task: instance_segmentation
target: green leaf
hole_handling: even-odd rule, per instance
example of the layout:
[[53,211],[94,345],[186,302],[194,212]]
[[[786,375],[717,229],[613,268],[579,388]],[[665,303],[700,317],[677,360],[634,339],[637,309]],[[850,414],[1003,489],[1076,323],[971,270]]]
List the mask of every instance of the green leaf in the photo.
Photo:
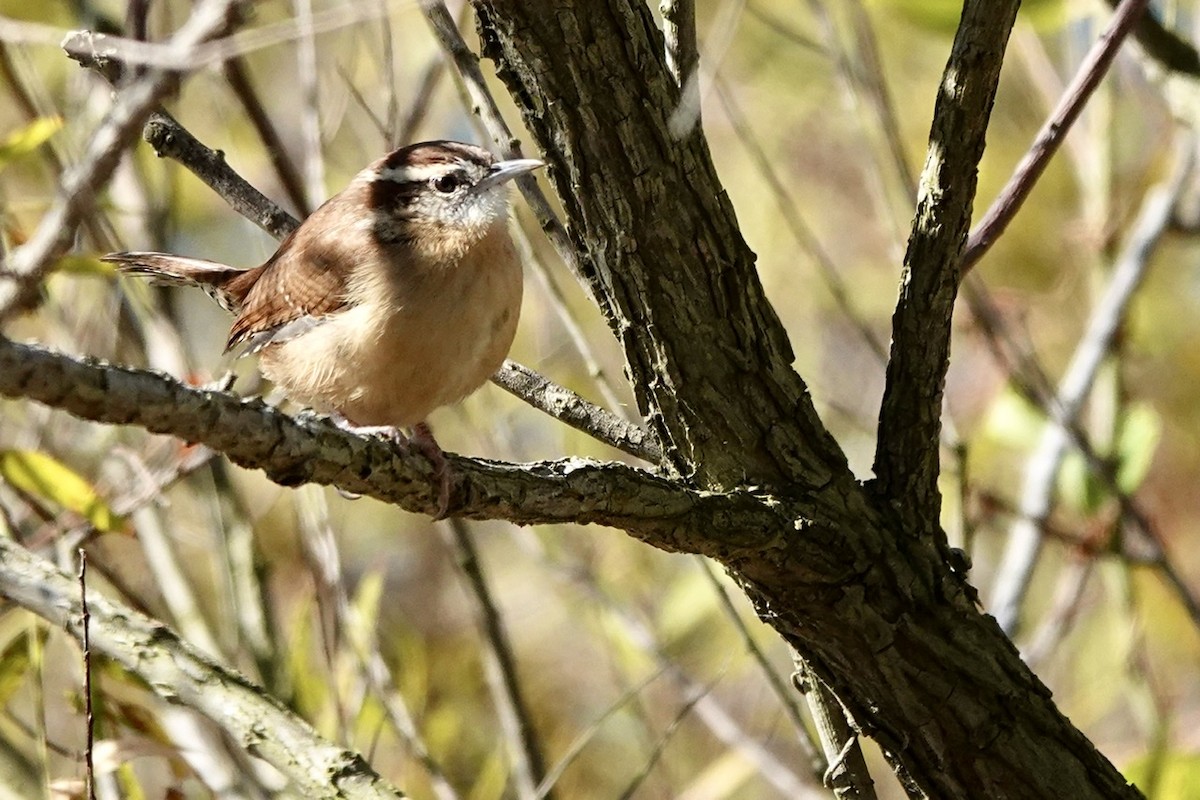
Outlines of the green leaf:
[[0,144],[0,170],[15,160],[34,151],[46,142],[63,127],[63,121],[61,117],[42,117],[34,120],[27,125],[9,134]]
[[1031,449],[1039,439],[1047,423],[1043,413],[1009,386],[997,395],[988,409],[983,425],[982,432],[994,441],[1002,445],[1022,450]]
[[1131,405],[1122,419],[1116,446],[1118,458],[1117,485],[1125,493],[1133,493],[1141,484],[1149,470],[1161,438],[1163,423],[1160,415],[1148,405],[1139,403]]
[[0,452],[0,478],[18,490],[84,517],[98,530],[105,532],[116,532],[124,529],[124,519],[113,511],[98,494],[90,482],[52,456],[38,451],[6,450]]

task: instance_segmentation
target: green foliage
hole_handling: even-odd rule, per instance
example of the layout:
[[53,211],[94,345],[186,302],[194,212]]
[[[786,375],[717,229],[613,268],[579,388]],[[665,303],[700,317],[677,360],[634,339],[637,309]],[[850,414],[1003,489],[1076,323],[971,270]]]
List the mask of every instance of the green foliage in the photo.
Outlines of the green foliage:
[[10,163],[35,151],[44,144],[63,127],[62,117],[41,117],[25,126],[11,133],[0,142],[0,171],[7,167]]
[[88,480],[57,459],[43,452],[26,450],[0,450],[0,479],[28,495],[83,517],[100,532],[117,532],[124,529],[125,520],[111,509]]

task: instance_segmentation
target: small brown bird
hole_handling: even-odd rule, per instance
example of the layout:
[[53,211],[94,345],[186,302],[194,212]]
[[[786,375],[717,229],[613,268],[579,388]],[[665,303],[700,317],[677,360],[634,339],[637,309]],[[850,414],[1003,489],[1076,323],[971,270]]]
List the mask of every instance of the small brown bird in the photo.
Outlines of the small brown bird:
[[507,230],[507,182],[543,165],[532,159],[499,161],[482,148],[451,141],[431,141],[400,148],[363,169],[349,185],[310,215],[262,266],[238,269],[210,261],[152,252],[122,252],[103,257],[123,271],[170,284],[198,285],[236,316],[225,349],[245,346],[245,355],[258,353],[262,372],[296,402],[334,414],[353,428],[388,432],[401,445],[409,441],[398,429],[412,428],[412,440],[434,463],[442,477],[441,512],[445,514],[449,488],[444,459],[424,421],[433,409],[459,401],[482,385],[501,365],[513,341],[522,299],[522,268]]

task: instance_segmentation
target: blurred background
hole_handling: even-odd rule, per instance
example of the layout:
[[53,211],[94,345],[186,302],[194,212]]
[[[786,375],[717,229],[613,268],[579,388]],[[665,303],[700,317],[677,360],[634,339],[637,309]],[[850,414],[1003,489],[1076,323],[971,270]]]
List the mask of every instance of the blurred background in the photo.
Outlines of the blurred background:
[[[0,401],[0,531],[73,571],[75,548],[88,547],[94,585],[165,622],[218,660],[237,668],[414,797],[525,798],[541,782],[558,798],[762,798],[822,795],[803,698],[790,688],[791,655],[716,566],[698,558],[661,553],[607,528],[438,522],[313,486],[287,490],[198,448],[136,430],[90,424],[28,402]],[[973,561],[971,579],[1070,718],[1153,798],[1200,797],[1200,546],[1200,245],[1194,176],[1196,81],[1126,46],[1011,228],[971,274],[958,307],[945,411],[944,528]],[[952,0],[717,0],[698,4],[703,124],[720,173],[819,409],[861,477],[869,478],[891,317],[934,101],[961,6]],[[273,200],[299,217],[338,190],[365,164],[400,143],[445,137],[490,144],[416,2],[269,1],[251,5],[236,58],[197,70],[167,106],[176,119]],[[268,258],[277,243],[184,169],[142,143],[126,158],[35,311],[9,323],[5,335],[207,384],[233,372],[239,393],[263,392],[251,362],[221,355],[230,319],[201,293],[119,280],[95,256],[117,249],[162,250],[250,267]],[[111,102],[111,86],[66,58],[56,45],[68,29],[119,30],[127,10],[120,2],[0,0],[0,218],[9,250],[31,234]],[[277,775],[243,755],[209,723],[165,702],[117,667],[100,662],[95,670],[100,797],[287,797]],[[0,606],[0,776],[0,797],[80,796],[84,739],[80,652],[70,637],[12,605]],[[1071,0],[1026,2],[1010,47],[981,170],[976,220],[992,202],[1112,16],[1107,4]],[[512,358],[636,421],[618,345],[516,196],[516,219],[529,245],[523,318]],[[491,386],[431,419],[443,447],[456,452],[520,462],[558,457],[625,458]],[[148,38],[163,39],[189,15],[188,2],[153,3]],[[1195,2],[1153,3],[1167,27],[1192,38]],[[1086,458],[1048,423],[1047,408],[1062,408],[1092,453]],[[881,756],[866,745],[881,797],[903,797]],[[521,121],[486,62],[481,63],[510,126]],[[468,45],[478,50],[471,10],[449,4]],[[1135,286],[1115,307],[1105,304],[1117,275]],[[1174,213],[1154,218],[1154,197],[1166,197]]]

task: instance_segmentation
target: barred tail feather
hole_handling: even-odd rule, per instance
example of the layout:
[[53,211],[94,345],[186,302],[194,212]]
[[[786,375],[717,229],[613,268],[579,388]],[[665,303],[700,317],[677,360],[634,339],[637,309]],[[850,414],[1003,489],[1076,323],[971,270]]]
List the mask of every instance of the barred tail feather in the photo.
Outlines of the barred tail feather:
[[119,252],[103,256],[101,260],[115,264],[118,270],[127,274],[149,278],[153,283],[165,285],[195,286],[201,288],[226,310],[237,313],[244,298],[244,292],[239,295],[236,291],[230,291],[229,282],[246,271],[208,260],[151,252]]

